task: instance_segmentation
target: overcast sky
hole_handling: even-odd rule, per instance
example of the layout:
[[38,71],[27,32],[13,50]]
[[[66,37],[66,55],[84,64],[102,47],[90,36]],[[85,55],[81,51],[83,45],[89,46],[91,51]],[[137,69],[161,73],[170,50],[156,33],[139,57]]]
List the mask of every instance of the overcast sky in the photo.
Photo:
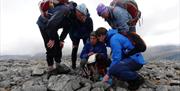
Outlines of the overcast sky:
[[[0,53],[1,55],[8,54],[33,54],[41,52],[45,52],[44,47],[43,41],[37,25],[36,24],[37,19],[40,14],[38,7],[38,2],[41,0],[0,0]],[[141,24],[141,26],[137,25],[137,31],[144,39],[148,46],[169,45],[180,45],[180,13],[179,15],[180,9],[180,4],[179,0],[136,0],[142,13]],[[103,3],[107,5],[112,1],[110,0],[72,0],[79,4],[84,2],[87,6],[93,19],[94,25],[94,30],[102,26],[108,28],[109,28],[108,24],[101,18],[97,15],[96,10],[96,8],[99,3]],[[67,49],[71,49],[71,42],[68,35],[68,37],[65,41],[65,46],[64,51]]]

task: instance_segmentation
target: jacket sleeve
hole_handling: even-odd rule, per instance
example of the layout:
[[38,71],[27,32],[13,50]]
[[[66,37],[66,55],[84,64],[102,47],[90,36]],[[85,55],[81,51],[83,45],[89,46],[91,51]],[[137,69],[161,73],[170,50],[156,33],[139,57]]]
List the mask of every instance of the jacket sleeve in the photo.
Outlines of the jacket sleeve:
[[83,59],[87,59],[88,57],[89,50],[88,52],[89,47],[88,46],[90,45],[86,44],[83,48],[82,53],[81,51],[80,58]]
[[[130,53],[128,52],[131,51],[133,48],[134,50],[134,47],[130,40],[128,38],[121,35],[122,37],[122,42],[121,40],[123,49],[126,49],[122,52],[124,52],[124,54]],[[128,56],[127,54],[126,56]]]
[[100,51],[100,54],[105,58],[107,58],[107,50],[105,44],[101,44],[100,49],[99,47]]
[[132,17],[130,15],[125,9],[119,7],[115,7],[113,10],[113,14],[116,20],[115,22],[116,24],[115,23],[116,27],[117,28],[121,31],[124,32],[128,32],[129,31],[129,27],[127,23]]
[[63,28],[63,30],[60,36],[60,41],[64,41],[68,34],[70,30],[69,28]]
[[[113,36],[110,41],[110,44],[112,52],[112,61],[109,68],[110,69],[114,66],[112,65],[119,63],[122,58],[122,47],[121,42],[118,37],[120,36],[115,36],[117,37]],[[113,72],[110,72],[115,70],[108,70],[107,73],[107,75],[111,76],[111,73]]]
[[111,68],[112,66],[113,65],[119,62],[122,58],[122,47],[121,42],[118,37],[120,36],[113,36],[110,41],[110,44],[112,52],[112,62],[110,66]]
[[54,36],[55,34],[58,30],[59,29],[62,22],[65,17],[66,14],[68,14],[68,9],[64,8],[61,9],[63,10],[56,11],[54,14],[49,20],[47,24],[47,29],[46,30],[50,39],[54,40],[56,38]]
[[90,33],[93,31],[93,22],[91,18],[89,16],[88,24],[87,28]]

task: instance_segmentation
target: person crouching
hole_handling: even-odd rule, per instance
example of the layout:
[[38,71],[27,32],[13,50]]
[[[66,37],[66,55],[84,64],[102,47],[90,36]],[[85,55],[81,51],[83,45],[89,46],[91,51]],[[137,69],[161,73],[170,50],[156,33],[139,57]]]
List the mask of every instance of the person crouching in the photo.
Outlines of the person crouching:
[[[107,51],[106,47],[104,43],[98,41],[97,37],[95,32],[92,32],[90,35],[90,41],[86,43],[82,51],[80,56],[81,60],[80,65],[83,70],[84,70],[86,75],[92,76],[96,74],[97,75],[98,73],[98,76],[104,76],[106,72],[106,66],[107,68],[106,63],[107,61],[105,60],[109,59],[107,57]],[[87,68],[90,72],[89,73],[86,69],[85,71],[84,69],[86,65],[87,63]]]

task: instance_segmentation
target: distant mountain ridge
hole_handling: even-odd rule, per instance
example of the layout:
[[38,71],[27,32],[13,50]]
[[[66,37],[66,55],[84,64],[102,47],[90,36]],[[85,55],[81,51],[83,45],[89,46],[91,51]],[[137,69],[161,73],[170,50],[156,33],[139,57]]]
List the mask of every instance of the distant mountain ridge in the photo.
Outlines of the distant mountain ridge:
[[144,56],[147,61],[158,60],[179,60],[180,62],[180,46],[176,46],[170,45],[168,46],[161,46],[151,47],[147,48],[146,52],[143,53]]
[[[146,52],[143,53],[145,60],[149,61],[156,60],[179,60],[180,62],[180,46],[168,45],[169,46],[164,46],[148,47],[146,51]],[[9,59],[18,60],[45,60],[46,56],[45,58],[45,53],[38,53],[36,54],[31,56],[29,55],[0,55],[0,60],[5,60]],[[65,58],[70,56],[69,54],[71,53],[64,53],[63,56]],[[72,51],[67,51],[70,52]]]
[[28,60],[32,59],[32,56],[28,55],[0,55],[0,60]]

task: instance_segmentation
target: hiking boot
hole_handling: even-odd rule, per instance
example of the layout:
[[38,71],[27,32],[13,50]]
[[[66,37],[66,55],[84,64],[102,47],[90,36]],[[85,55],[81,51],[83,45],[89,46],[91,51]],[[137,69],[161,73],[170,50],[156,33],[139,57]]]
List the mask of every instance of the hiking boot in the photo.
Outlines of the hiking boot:
[[72,69],[76,69],[76,65],[72,65]]
[[141,85],[144,83],[144,78],[141,76],[140,75],[137,79],[129,81],[127,81],[128,83],[128,89],[131,90],[137,90],[140,86]]
[[60,67],[60,63],[56,63],[56,69]]
[[47,79],[48,79],[53,75],[57,75],[58,74],[58,70],[56,69],[52,69],[54,70],[48,71],[47,75]]
[[52,66],[48,66],[48,72],[52,71],[53,69],[54,71],[54,67]]

